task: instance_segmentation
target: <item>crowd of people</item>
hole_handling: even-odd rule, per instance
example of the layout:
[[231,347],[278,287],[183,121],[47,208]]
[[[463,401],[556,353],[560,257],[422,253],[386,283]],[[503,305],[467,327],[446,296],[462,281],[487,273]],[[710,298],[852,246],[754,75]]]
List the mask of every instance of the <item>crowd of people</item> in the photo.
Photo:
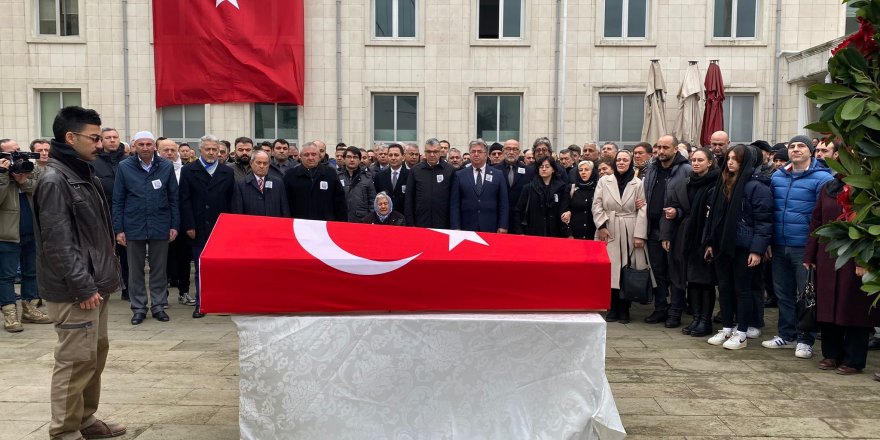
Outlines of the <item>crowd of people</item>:
[[[100,145],[91,167],[107,204],[123,279],[122,297],[130,302],[133,326],[142,323],[150,313],[158,321],[168,321],[169,286],[178,289],[178,303],[194,307],[192,318],[201,318],[198,260],[218,215],[228,213],[505,233],[604,241],[612,264],[611,306],[606,320],[629,323],[631,304],[620,290],[622,267],[651,267],[653,310],[644,322],[677,328],[688,313],[694,317],[681,331],[735,351],[763,333],[765,306],[779,306],[778,334],[761,345],[769,349],[793,348],[797,358],[812,358],[815,334],[796,331],[795,301],[813,268],[820,293],[820,320],[838,325],[824,331],[823,355],[835,369],[864,369],[866,348],[875,317],[858,291],[857,268],[849,266],[839,273],[810,231],[840,215],[835,197],[845,186],[824,163],[824,156],[836,156],[835,144],[798,136],[774,147],[761,140],[732,146],[725,131],[714,132],[708,147],[691,146],[670,135],[625,149],[612,142],[575,145],[555,151],[548,137],[538,138],[525,150],[515,138],[491,144],[477,138],[460,150],[444,140],[428,139],[421,150],[416,143],[378,144],[369,149],[338,143],[331,155],[321,139],[297,146],[284,139],[257,143],[244,136],[229,142],[207,134],[194,146],[140,131],[125,144],[116,129],[104,127],[94,141]],[[29,149],[40,154],[33,173],[0,173],[1,214],[8,217],[0,231],[0,298],[6,331],[22,331],[22,323],[52,323],[41,309],[36,279],[32,195],[57,140],[32,140]],[[11,280],[20,268],[22,308],[20,321]],[[0,143],[3,152],[19,151],[16,141],[4,138]],[[2,168],[11,166],[9,157],[0,159]],[[714,317],[716,294],[720,310]],[[194,265],[195,284],[189,283]]]

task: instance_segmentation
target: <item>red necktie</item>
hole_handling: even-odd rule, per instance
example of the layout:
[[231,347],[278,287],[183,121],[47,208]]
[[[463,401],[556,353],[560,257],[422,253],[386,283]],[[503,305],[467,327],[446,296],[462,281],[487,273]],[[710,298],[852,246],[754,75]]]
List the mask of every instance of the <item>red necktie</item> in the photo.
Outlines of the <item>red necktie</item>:
[[262,194],[264,190],[264,178],[260,177],[259,179],[258,177],[258,184],[259,190]]

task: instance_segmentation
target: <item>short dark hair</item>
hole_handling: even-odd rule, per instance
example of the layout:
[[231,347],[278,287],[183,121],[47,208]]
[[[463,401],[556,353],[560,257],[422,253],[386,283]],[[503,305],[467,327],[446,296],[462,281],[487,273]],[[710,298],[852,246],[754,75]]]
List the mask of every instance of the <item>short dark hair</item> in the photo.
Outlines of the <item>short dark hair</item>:
[[556,170],[556,162],[551,155],[546,155],[535,161],[534,166],[536,171],[545,161],[549,163],[553,171],[553,176],[558,177]]
[[286,139],[280,138],[276,139],[275,139],[272,144],[273,146],[278,143],[289,146],[289,142]]
[[401,155],[405,154],[404,153],[404,149],[402,145],[398,143],[392,143],[392,144],[388,146],[388,150],[394,148],[399,150]]
[[189,144],[187,142],[183,142],[179,144],[179,147],[185,147],[183,146],[189,147],[191,148]]
[[65,135],[69,132],[79,132],[87,125],[93,125],[100,126],[102,122],[98,113],[92,109],[86,109],[79,106],[69,106],[59,110],[53,122],[53,134],[57,142],[64,142]]
[[351,153],[357,155],[358,159],[362,159],[362,153],[361,151],[358,147],[352,146],[345,148],[345,154]]
[[[49,144],[50,142],[49,140],[43,139],[35,139],[30,142],[30,143],[29,147],[32,152],[34,147],[37,144]],[[0,142],[1,145],[3,143],[1,142]]]
[[568,149],[569,150],[579,155],[583,152],[582,151],[581,147],[575,144],[573,144],[569,146]]
[[646,152],[650,152],[652,150],[652,146],[650,143],[646,142],[640,142],[636,144],[635,144],[632,149],[633,153],[636,148],[640,147],[644,148]]
[[226,146],[226,148],[228,151],[231,147],[231,143],[227,140],[222,140],[219,142]]
[[235,139],[235,140],[232,145],[236,145],[240,143],[250,144],[253,145],[254,143],[252,139],[247,137],[242,136]]
[[264,147],[269,147],[271,150],[272,144],[268,141],[262,141],[260,144],[261,147],[266,146]]
[[155,144],[158,145],[158,143],[169,138],[162,136],[160,136],[155,140]]
[[347,148],[347,146],[345,143],[341,142],[336,145],[335,150],[343,150]]

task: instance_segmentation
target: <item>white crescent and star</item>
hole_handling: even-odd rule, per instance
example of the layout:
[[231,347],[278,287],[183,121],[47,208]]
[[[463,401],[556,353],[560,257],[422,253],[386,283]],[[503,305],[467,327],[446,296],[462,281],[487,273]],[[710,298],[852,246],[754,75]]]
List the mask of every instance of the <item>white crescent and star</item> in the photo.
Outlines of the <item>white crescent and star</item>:
[[215,8],[220,6],[223,2],[228,2],[232,5],[237,9],[240,9],[238,4],[238,0],[216,0],[216,3]]
[[[378,261],[357,256],[343,249],[332,240],[327,229],[327,223],[322,221],[295,219],[293,226],[294,237],[307,253],[331,267],[343,272],[356,275],[380,275],[400,269],[418,257],[421,253],[402,259],[393,261]],[[429,229],[433,231],[448,235],[450,251],[463,242],[468,241],[489,246],[477,233],[470,231],[460,231],[437,229]]]

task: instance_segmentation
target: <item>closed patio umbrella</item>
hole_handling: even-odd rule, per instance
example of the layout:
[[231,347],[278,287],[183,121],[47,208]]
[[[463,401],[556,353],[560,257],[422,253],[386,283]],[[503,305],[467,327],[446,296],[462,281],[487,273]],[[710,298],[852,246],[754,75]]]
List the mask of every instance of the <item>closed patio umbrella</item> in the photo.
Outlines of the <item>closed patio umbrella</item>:
[[710,62],[705,81],[706,99],[705,109],[700,138],[701,145],[706,146],[710,145],[710,138],[713,133],[717,131],[723,130],[723,102],[725,98],[723,87],[723,80],[721,72],[716,59]]
[[645,100],[645,110],[644,121],[641,140],[652,144],[656,142],[660,136],[667,134],[665,103],[665,91],[666,87],[661,68],[658,60],[651,60],[651,65],[649,70]]
[[703,84],[699,70],[696,61],[690,61],[677,95],[679,105],[679,109],[673,127],[673,133],[680,142],[687,142],[693,145],[698,145],[700,130],[702,119],[702,107],[700,102],[704,97],[704,91]]

